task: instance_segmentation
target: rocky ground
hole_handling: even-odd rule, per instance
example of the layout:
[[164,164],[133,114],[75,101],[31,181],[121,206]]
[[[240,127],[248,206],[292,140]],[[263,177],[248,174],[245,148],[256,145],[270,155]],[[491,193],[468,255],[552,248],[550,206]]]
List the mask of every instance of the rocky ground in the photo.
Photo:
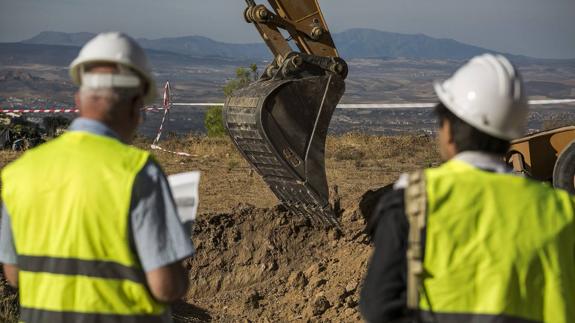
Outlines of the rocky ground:
[[[175,321],[181,322],[353,322],[361,320],[358,310],[359,292],[371,250],[369,242],[363,231],[365,224],[358,206],[362,195],[367,191],[392,182],[400,173],[436,164],[438,160],[433,139],[425,136],[384,137],[350,134],[328,138],[326,162],[328,179],[333,192],[336,185],[343,211],[341,217],[342,231],[314,227],[306,219],[293,215],[281,206],[257,174],[253,172],[227,139],[214,139],[202,137],[172,138],[162,144],[166,148],[191,153],[193,157],[180,157],[161,152],[154,154],[169,174],[196,169],[202,170],[200,214],[193,230],[193,240],[197,250],[196,256],[186,261],[191,286],[185,298],[173,306]],[[3,284],[0,288],[0,321],[12,322],[17,309],[14,293]],[[1,167],[17,157],[19,153],[3,152],[0,156]],[[149,143],[141,138],[136,144],[145,149]]]
[[196,257],[187,261],[191,285],[185,301],[205,309],[206,314],[216,321],[307,321],[312,318],[323,321],[330,320],[357,321],[358,288],[369,253],[369,243],[362,233],[362,219],[357,212],[348,212],[343,220],[345,228],[343,233],[333,230],[316,229],[305,219],[292,215],[280,206],[272,208],[257,208],[251,205],[240,205],[226,213],[205,215],[195,226],[194,235],[198,251]]

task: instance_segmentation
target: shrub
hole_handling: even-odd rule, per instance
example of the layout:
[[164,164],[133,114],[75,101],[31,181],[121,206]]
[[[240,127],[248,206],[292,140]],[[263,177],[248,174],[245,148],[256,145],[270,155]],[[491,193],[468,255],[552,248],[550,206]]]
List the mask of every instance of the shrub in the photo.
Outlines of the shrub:
[[225,135],[225,130],[223,122],[222,108],[218,106],[214,106],[209,108],[206,113],[204,124],[209,137],[221,137]]
[[[227,97],[231,96],[235,90],[240,89],[247,86],[258,77],[257,66],[256,64],[252,64],[249,69],[241,67],[236,69],[236,78],[227,81],[223,88],[224,95]],[[223,122],[222,109],[221,107],[210,107],[207,112],[204,121],[205,128],[209,137],[221,137],[225,135],[225,130]]]
[[558,113],[560,114],[555,114],[550,117],[550,118],[543,120],[542,126],[542,130],[546,130],[556,128],[575,125],[575,118],[573,114],[567,113]]

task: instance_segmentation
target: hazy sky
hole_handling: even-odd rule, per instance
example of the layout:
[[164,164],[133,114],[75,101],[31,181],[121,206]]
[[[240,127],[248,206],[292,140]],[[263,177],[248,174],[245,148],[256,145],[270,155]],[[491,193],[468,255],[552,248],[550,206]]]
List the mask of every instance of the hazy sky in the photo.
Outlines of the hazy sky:
[[[509,53],[549,58],[575,58],[575,0],[350,0],[319,0],[331,30],[335,32],[358,27],[365,27],[400,33],[420,33],[439,38],[450,38],[466,43]],[[91,32],[118,30],[126,32],[137,37],[155,38],[191,35],[200,35],[227,42],[250,42],[259,40],[255,30],[243,20],[244,0],[39,0],[0,0],[0,42],[18,41],[29,38],[42,31]]]

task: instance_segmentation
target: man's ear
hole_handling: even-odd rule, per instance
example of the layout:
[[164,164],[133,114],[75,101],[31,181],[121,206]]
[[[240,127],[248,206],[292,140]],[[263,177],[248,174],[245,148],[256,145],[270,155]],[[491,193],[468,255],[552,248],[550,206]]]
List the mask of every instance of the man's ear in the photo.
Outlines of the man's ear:
[[141,109],[142,109],[144,105],[143,99],[141,96],[137,96],[132,99],[132,105],[130,111],[130,116],[133,120],[137,120],[138,124],[142,123],[141,122]]
[[75,91],[74,98],[75,106],[78,110],[81,106],[81,100],[79,91],[77,91],[76,93]]
[[131,111],[132,116],[139,115],[139,112],[143,105],[143,101],[141,97],[139,96],[137,96],[132,98],[131,105],[132,108]]
[[445,128],[447,139],[446,137],[447,144],[447,148],[449,151],[450,156],[451,154],[451,158],[456,155],[458,154],[458,148],[456,144],[453,134],[451,121],[446,119],[445,124],[446,130]]
[[443,122],[443,127],[445,127],[445,133],[447,136],[447,143],[452,144],[454,144],[454,139],[452,135],[451,127],[451,123],[449,119],[444,119]]

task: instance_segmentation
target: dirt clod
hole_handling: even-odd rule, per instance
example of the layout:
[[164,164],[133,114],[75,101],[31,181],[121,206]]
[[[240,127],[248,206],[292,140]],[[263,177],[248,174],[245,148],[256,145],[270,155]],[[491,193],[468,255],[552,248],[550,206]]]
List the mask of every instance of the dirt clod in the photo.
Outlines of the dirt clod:
[[251,309],[255,309],[259,308],[259,302],[264,298],[256,291],[252,291],[248,296],[245,303],[247,308]]
[[326,268],[325,264],[321,263],[316,263],[309,267],[304,273],[306,276],[307,277],[312,277],[319,274],[319,273],[323,272]]
[[308,281],[304,274],[300,271],[298,271],[291,274],[288,279],[288,285],[289,285],[295,288],[301,288],[305,287],[308,283]]
[[330,302],[328,300],[325,296],[321,295],[316,297],[312,305],[312,311],[314,316],[318,316],[324,314],[331,306]]
[[324,285],[328,282],[326,279],[316,277],[312,277],[309,282],[308,286],[312,289],[316,289],[319,288]]
[[346,292],[351,294],[352,293],[356,291],[358,284],[356,281],[351,281],[346,285],[345,290]]

